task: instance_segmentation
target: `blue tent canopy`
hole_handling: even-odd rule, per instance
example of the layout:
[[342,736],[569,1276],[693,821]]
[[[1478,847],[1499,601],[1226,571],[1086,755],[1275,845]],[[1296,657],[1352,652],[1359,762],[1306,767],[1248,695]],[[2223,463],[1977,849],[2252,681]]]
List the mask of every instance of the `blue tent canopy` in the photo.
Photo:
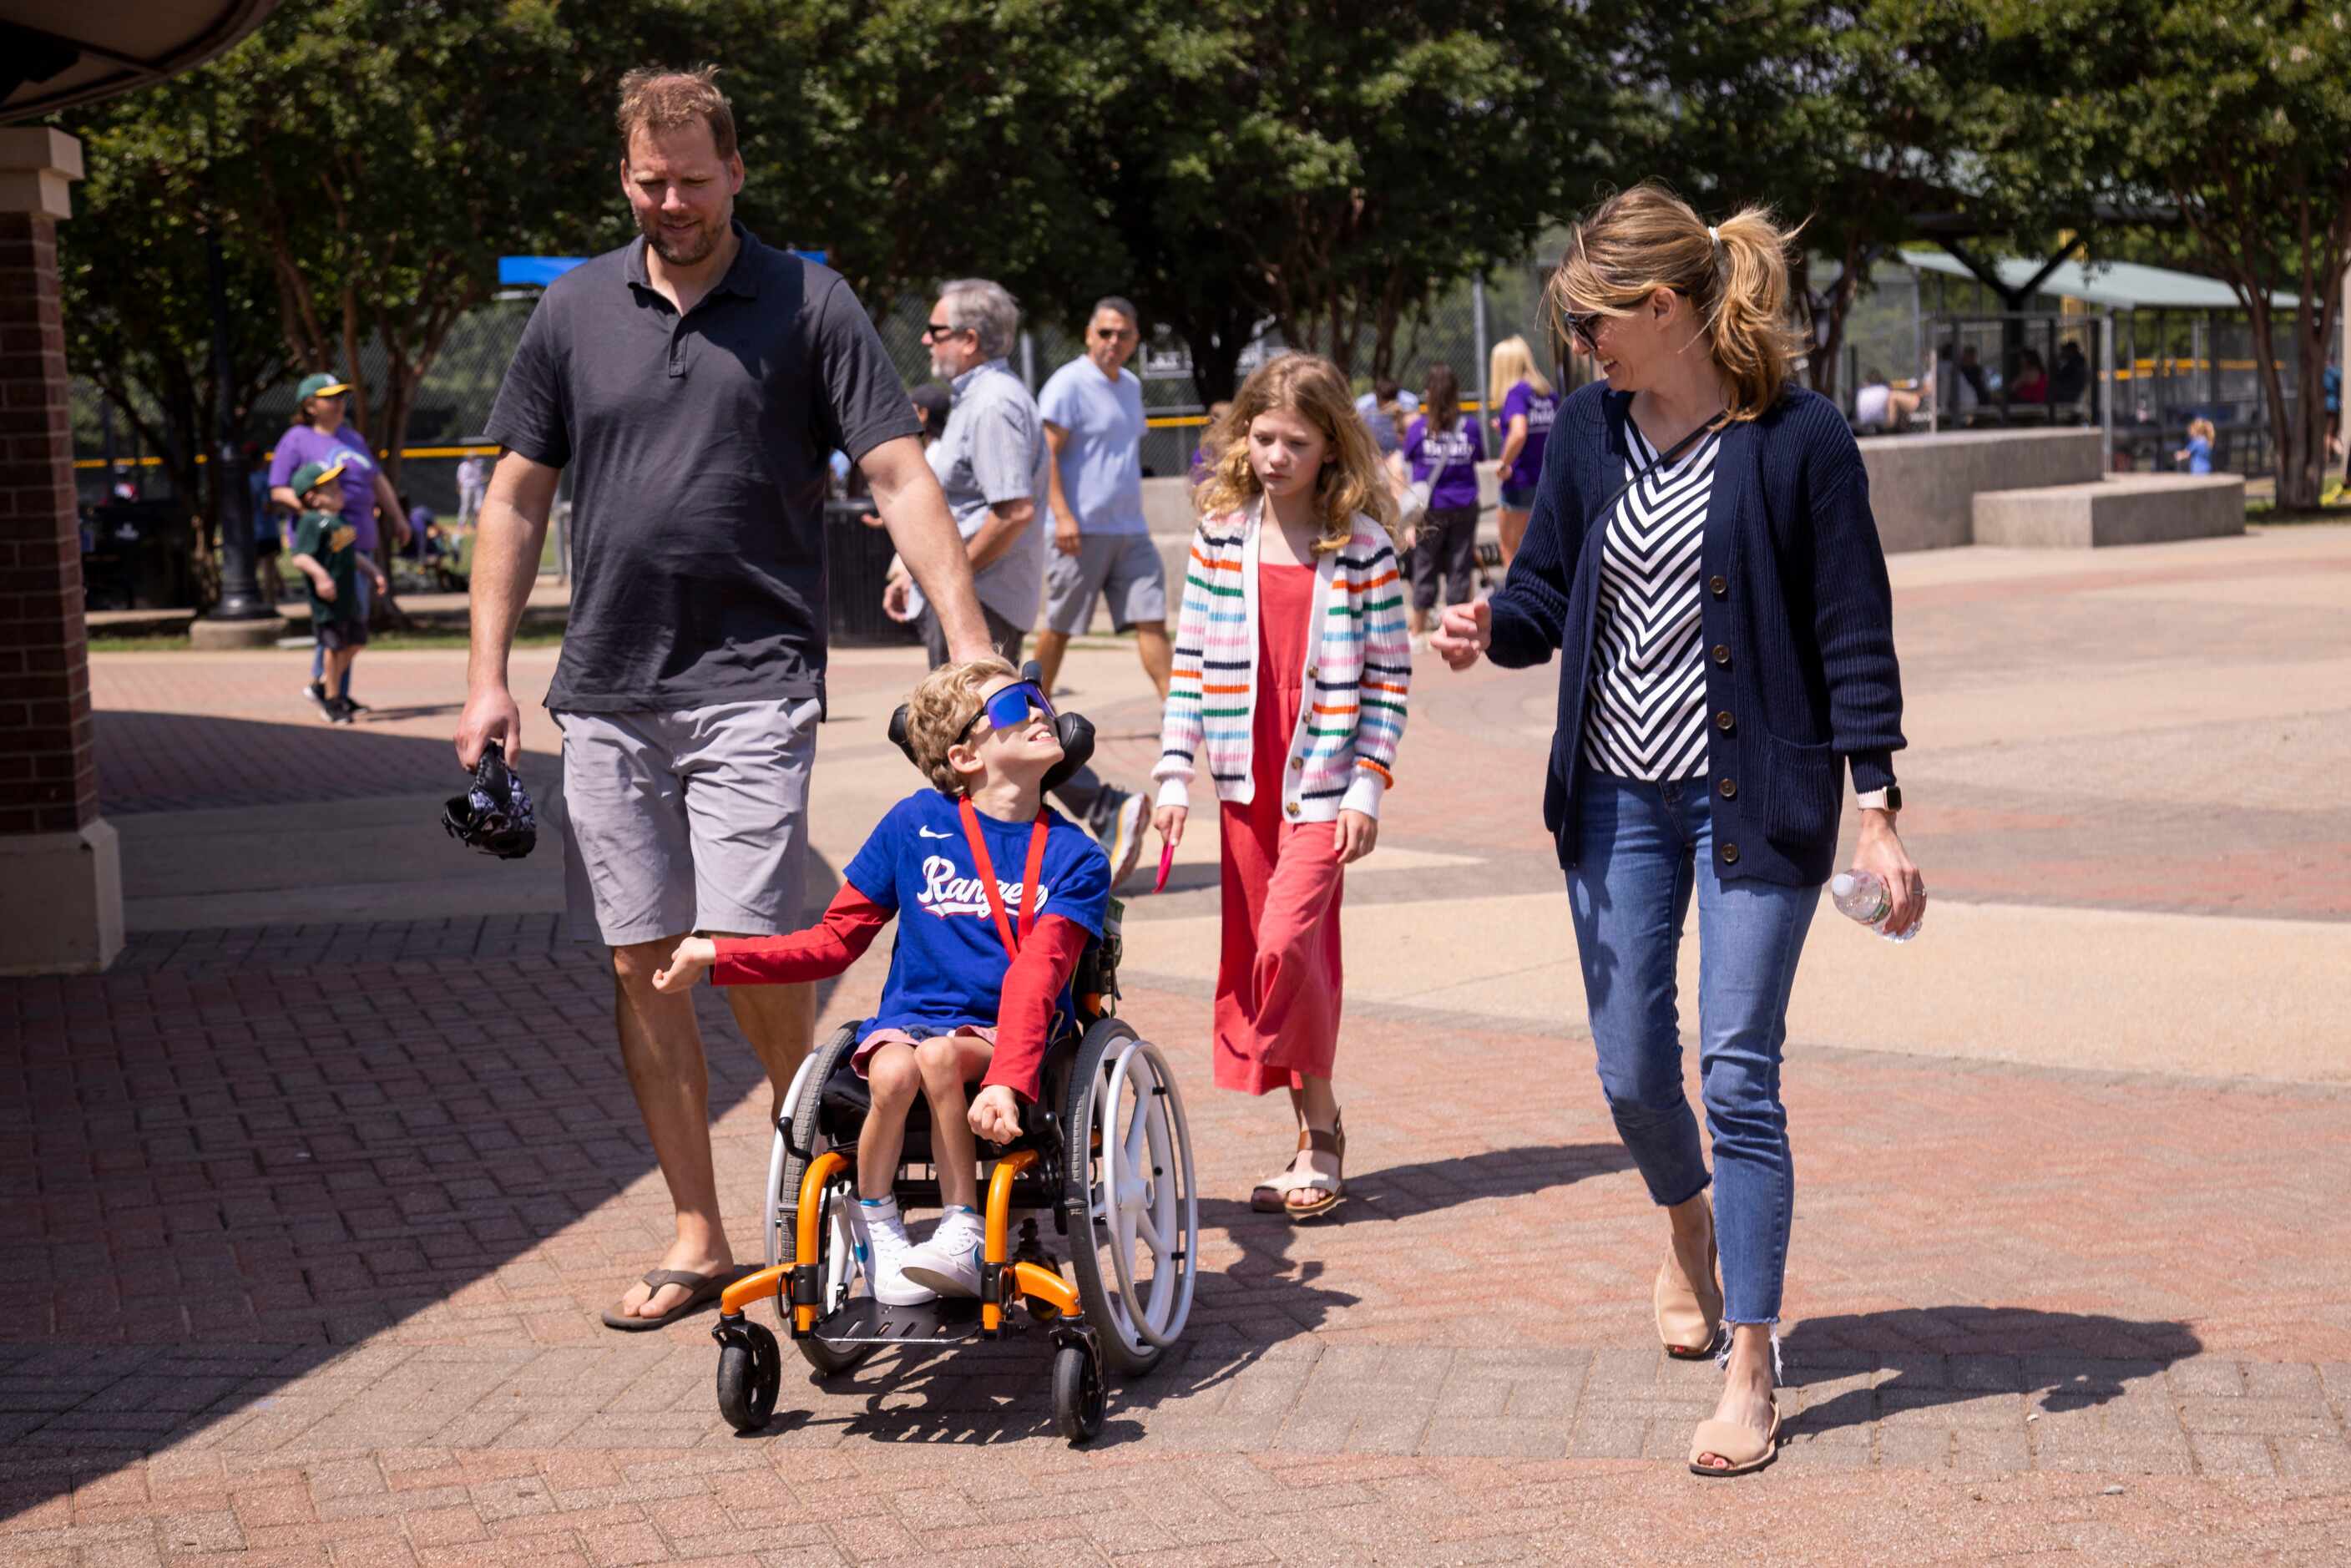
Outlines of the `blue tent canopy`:
[[528,286],[545,287],[566,272],[589,258],[578,256],[506,256],[498,259],[498,284],[502,287]]

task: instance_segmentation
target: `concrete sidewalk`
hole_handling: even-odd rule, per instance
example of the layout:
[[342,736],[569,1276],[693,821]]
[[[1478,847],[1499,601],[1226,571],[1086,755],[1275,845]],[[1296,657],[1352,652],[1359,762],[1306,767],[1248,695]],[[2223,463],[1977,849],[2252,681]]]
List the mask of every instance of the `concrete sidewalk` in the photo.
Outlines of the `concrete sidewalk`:
[[[2351,530],[2300,528],[2139,551],[1921,554],[1893,562],[1909,721],[1904,832],[1934,892],[1925,936],[1897,949],[1823,912],[1796,994],[1786,1083],[1801,1180],[1787,1313],[1789,1448],[1764,1477],[1708,1487],[1674,1463],[1718,1387],[1712,1369],[1665,1361],[1647,1320],[1661,1234],[1593,1085],[1560,877],[1536,816],[1554,671],[1448,673],[1425,658],[1379,851],[1348,879],[1348,1205],[1318,1228],[1249,1213],[1245,1193],[1289,1143],[1280,1107],[1213,1092],[1203,1052],[1217,906],[1213,813],[1202,812],[1165,894],[1130,906],[1126,1013],[1170,1051],[1192,1113],[1203,1197],[1201,1295],[1182,1357],[1113,1396],[1104,1440],[1081,1455],[1052,1437],[1037,1346],[883,1360],[821,1384],[789,1366],[776,1424],[740,1439],[716,1415],[706,1317],[640,1337],[611,1334],[594,1316],[660,1249],[668,1206],[616,1061],[598,954],[563,938],[556,841],[517,865],[465,855],[437,830],[463,655],[371,653],[360,674],[372,721],[331,730],[300,699],[298,654],[105,655],[93,662],[106,811],[122,833],[134,946],[107,977],[0,984],[0,1064],[9,1075],[0,1360],[0,1563],[947,1562],[1048,1553],[1066,1562],[1980,1562],[2039,1553],[2095,1563],[2336,1563],[2351,1557],[2351,1236],[2330,1222],[2351,1095],[2351,1042],[2335,997],[2351,966],[2351,824],[2334,799],[2351,746]],[[895,651],[840,656],[817,777],[815,849],[838,866],[914,779],[880,731],[920,662]],[[765,1082],[706,992],[718,1166],[742,1249],[767,1148]],[[1067,674],[1113,779],[1140,780],[1156,752],[1155,701],[1123,650],[1081,649]],[[880,988],[878,960],[843,977],[824,1017],[859,1017]],[[551,726],[531,715],[525,776],[549,794]],[[523,651],[517,683],[543,690],[553,651]]]

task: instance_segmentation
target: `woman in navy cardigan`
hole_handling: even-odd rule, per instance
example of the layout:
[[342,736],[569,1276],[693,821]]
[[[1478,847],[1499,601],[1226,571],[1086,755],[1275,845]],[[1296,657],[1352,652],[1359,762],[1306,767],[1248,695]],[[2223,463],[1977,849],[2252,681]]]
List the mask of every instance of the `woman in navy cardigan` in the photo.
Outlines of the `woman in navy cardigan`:
[[[1792,1171],[1779,1082],[1788,1000],[1802,944],[1835,855],[1847,768],[1861,808],[1857,864],[1883,876],[1895,896],[1889,929],[1907,930],[1921,912],[1924,888],[1894,829],[1900,802],[1890,756],[1904,745],[1888,582],[1856,443],[1832,402],[1790,382],[1784,234],[1759,209],[1711,227],[1664,188],[1646,183],[1610,199],[1579,226],[1549,290],[1552,305],[1607,380],[1580,390],[1559,411],[1524,544],[1491,600],[1449,609],[1431,645],[1457,670],[1484,655],[1509,668],[1562,658],[1559,706],[1543,806],[1568,881],[1600,1076],[1621,1137],[1671,1223],[1671,1240],[1653,1289],[1653,1312],[1669,1354],[1698,1358],[1728,1335],[1726,1387],[1714,1418],[1699,1425],[1688,1459],[1694,1473],[1718,1477],[1760,1469],[1777,1450],[1777,1332],[1792,1210]],[[1715,1161],[1710,1177],[1682,1083],[1675,957],[1692,894],[1698,904],[1700,1074]]]

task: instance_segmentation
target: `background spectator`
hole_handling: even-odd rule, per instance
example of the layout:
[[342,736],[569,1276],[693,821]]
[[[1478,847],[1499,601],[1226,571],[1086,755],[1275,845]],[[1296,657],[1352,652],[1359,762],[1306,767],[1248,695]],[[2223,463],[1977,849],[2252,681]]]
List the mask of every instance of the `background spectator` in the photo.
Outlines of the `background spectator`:
[[1489,389],[1502,389],[1500,410],[1494,422],[1499,441],[1500,502],[1498,522],[1502,564],[1507,570],[1524,535],[1545,448],[1556,414],[1559,402],[1551,382],[1536,368],[1530,346],[1523,337],[1513,335],[1496,343],[1489,357]]
[[[329,373],[313,373],[298,386],[298,418],[278,440],[269,471],[271,498],[293,515],[304,509],[291,485],[292,475],[309,462],[340,468],[345,503],[341,516],[356,531],[356,549],[371,561],[377,560],[381,541],[375,516],[378,506],[395,534],[395,543],[403,542],[407,527],[400,502],[364,437],[344,420],[349,384]],[[323,706],[331,695],[355,713],[368,710],[350,696],[348,664],[335,692],[325,691],[326,648],[317,645],[308,696]],[[364,622],[371,619],[376,579],[364,571],[357,577],[355,614]]]

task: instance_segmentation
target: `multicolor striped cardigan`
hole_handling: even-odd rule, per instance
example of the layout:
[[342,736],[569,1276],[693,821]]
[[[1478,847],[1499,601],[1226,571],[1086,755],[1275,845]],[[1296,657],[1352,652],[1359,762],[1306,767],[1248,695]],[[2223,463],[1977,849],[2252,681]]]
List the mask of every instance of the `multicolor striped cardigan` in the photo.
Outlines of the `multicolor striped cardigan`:
[[[1295,821],[1333,821],[1343,808],[1376,817],[1392,772],[1406,715],[1411,655],[1395,552],[1379,524],[1359,513],[1348,546],[1318,557],[1311,622],[1304,672],[1310,691],[1282,771],[1284,816]],[[1260,503],[1246,510],[1202,520],[1193,542],[1181,605],[1163,729],[1157,805],[1186,806],[1202,748],[1219,800],[1246,804],[1255,799],[1251,738],[1257,688]]]

